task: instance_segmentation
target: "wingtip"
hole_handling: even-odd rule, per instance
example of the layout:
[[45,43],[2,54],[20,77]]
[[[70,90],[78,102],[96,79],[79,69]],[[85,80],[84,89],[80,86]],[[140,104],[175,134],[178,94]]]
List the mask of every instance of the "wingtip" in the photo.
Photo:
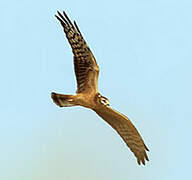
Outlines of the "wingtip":
[[141,165],[140,161],[141,160],[137,159],[138,164]]
[[137,161],[139,165],[143,164],[144,166],[146,164],[145,160],[148,161],[149,161],[149,159],[146,153],[145,151],[143,156],[139,158],[138,156]]
[[65,11],[64,10],[63,13],[66,17],[67,15]]
[[145,159],[143,157],[142,162],[142,164],[145,165]]
[[[143,165],[142,164],[145,166],[145,159],[144,158],[142,159],[138,159],[137,161],[139,165]],[[141,163],[141,162],[142,162],[143,163]]]
[[145,146],[145,150],[149,151],[148,147],[145,145],[143,146]]
[[55,15],[55,17],[59,22],[60,20],[61,25],[63,22],[59,16],[57,15]]
[[61,16],[61,14],[59,10],[57,10],[56,14],[57,18],[59,16]]
[[76,29],[80,35],[82,35],[78,26],[75,20],[74,23]]
[[65,11],[62,11],[64,16],[65,16],[66,19],[70,21],[70,19]]

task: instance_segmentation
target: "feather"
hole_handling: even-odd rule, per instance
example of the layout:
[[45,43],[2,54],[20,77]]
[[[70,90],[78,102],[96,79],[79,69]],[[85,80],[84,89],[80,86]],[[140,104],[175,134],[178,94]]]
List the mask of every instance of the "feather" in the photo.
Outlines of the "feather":
[[137,130],[130,120],[127,117],[120,113],[114,110],[107,106],[102,106],[101,108],[94,110],[99,116],[103,119],[112,127],[113,127],[122,138],[127,145],[134,154],[136,156],[138,164],[142,163],[141,162],[145,165],[145,160],[149,161],[149,159],[146,153],[146,151],[149,151],[142,138]]
[[[77,93],[81,93],[86,92],[93,93],[97,92],[98,76],[99,72],[99,68],[93,55],[86,43],[75,21],[74,22],[74,26],[65,12],[63,12],[63,16],[58,10],[58,15],[55,15],[61,24],[65,33],[69,43],[70,43],[74,57],[74,66],[77,83]],[[94,70],[94,72],[92,71],[89,70]],[[84,78],[84,80],[81,79]]]

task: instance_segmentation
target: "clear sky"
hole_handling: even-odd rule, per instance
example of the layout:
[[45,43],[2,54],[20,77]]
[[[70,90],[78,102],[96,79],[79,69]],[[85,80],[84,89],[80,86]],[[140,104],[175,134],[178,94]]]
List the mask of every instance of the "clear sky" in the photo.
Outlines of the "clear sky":
[[[0,150],[0,179],[5,180],[66,180],[78,179],[83,180],[109,180],[125,179],[148,180],[170,180],[191,179],[192,144],[191,139],[192,135],[191,131],[192,121],[191,109],[192,103],[192,0],[138,0],[98,1],[82,0],[65,0],[43,1],[5,0],[0,2],[0,58],[1,64],[0,77],[1,81]],[[137,165],[136,159],[115,131],[93,112],[90,110],[79,107],[67,108],[62,109],[53,104],[49,94],[53,91],[63,93],[75,93],[76,88],[71,49],[63,33],[60,25],[53,16],[57,10],[65,10],[70,18],[77,21],[81,31],[95,56],[100,67],[99,89],[102,94],[110,99],[111,106],[129,117],[138,129],[150,150],[148,154],[150,160],[145,167]]]

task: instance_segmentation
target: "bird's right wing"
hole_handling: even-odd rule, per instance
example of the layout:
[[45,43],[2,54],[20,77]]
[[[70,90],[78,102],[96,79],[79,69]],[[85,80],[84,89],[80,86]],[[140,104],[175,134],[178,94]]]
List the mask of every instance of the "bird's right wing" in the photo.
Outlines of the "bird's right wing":
[[75,71],[77,83],[77,93],[83,93],[81,92],[92,93],[90,92],[96,93],[97,91],[99,68],[95,59],[90,49],[86,43],[76,23],[73,24],[68,17],[64,11],[62,15],[58,10],[58,15],[55,15],[58,20],[60,21],[69,43],[70,43],[74,56],[74,61]]
[[148,162],[149,161],[146,151],[149,151],[142,138],[139,133],[135,127],[127,117],[120,113],[114,110],[107,106],[102,106],[104,107],[97,109],[99,110],[93,110],[109,124],[115,129],[122,138],[127,145],[134,154],[136,156],[138,164],[139,164],[142,162],[145,166],[145,158]]

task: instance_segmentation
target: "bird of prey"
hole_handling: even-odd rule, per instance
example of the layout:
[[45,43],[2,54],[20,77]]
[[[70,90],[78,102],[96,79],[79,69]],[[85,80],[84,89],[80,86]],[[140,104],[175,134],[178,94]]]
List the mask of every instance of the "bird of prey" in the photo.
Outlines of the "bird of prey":
[[68,17],[65,12],[61,13],[58,10],[55,16],[59,21],[67,38],[69,43],[71,46],[74,57],[73,56],[74,64],[74,68],[76,77],[77,85],[77,90],[75,95],[67,95],[59,94],[52,92],[51,96],[55,104],[61,107],[82,106],[93,110],[113,128],[114,128],[134,154],[137,159],[138,165],[142,164],[145,165],[145,160],[149,161],[146,151],[149,151],[142,138],[137,130],[130,120],[124,115],[116,111],[109,106],[109,100],[98,92],[98,82],[99,68],[95,58],[83,37],[75,21],[72,23]]

